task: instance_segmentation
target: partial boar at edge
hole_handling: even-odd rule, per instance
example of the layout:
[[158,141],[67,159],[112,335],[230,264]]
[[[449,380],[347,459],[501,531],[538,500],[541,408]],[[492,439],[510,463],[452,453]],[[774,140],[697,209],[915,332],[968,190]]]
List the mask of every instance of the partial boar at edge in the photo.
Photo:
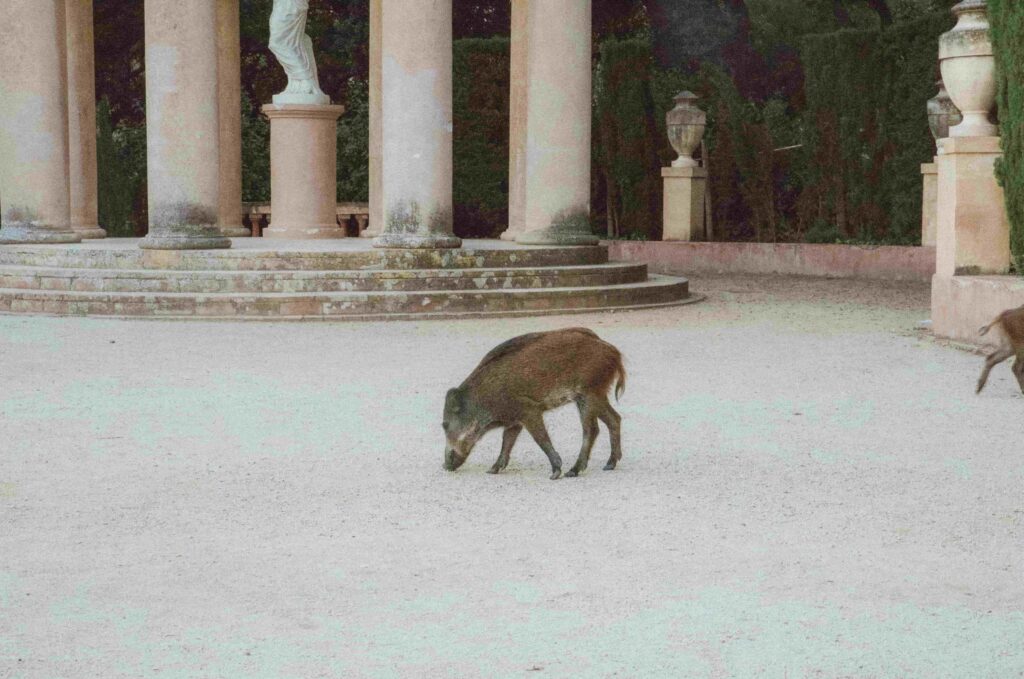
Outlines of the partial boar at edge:
[[583,431],[583,440],[578,459],[565,476],[576,477],[587,468],[591,450],[599,431],[599,419],[608,428],[611,441],[611,455],[604,469],[613,470],[621,458],[620,416],[609,403],[608,394],[614,382],[616,400],[624,391],[626,376],[620,351],[587,328],[571,328],[561,330],[523,335],[507,341],[490,351],[462,384],[447,392],[443,422],[447,440],[444,468],[453,472],[464,463],[475,445],[486,432],[498,428],[504,429],[500,454],[488,473],[496,474],[507,467],[512,448],[524,427],[548,457],[552,469],[551,480],[558,479],[562,473],[562,460],[552,444],[543,420],[543,413],[573,401],[579,409]]
[[1011,357],[1016,357],[1012,370],[1022,392],[1024,394],[1024,306],[1004,311],[990,323],[979,330],[979,334],[983,336],[991,332],[997,338],[998,344],[995,350],[987,356],[984,366],[976,386],[976,393],[980,393],[985,386],[990,372],[995,366]]

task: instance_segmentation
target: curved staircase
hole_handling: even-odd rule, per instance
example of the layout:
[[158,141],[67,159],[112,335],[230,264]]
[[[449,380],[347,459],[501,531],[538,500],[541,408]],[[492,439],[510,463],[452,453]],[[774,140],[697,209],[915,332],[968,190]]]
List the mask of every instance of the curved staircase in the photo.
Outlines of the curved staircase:
[[523,247],[497,241],[467,241],[457,250],[374,250],[364,238],[329,241],[270,241],[262,239],[237,239],[230,250],[188,251],[140,250],[135,239],[113,239],[72,245],[0,245],[0,312],[89,316],[232,319],[360,320],[546,314],[665,306],[691,302],[686,279],[648,275],[645,265],[609,262],[606,247]]

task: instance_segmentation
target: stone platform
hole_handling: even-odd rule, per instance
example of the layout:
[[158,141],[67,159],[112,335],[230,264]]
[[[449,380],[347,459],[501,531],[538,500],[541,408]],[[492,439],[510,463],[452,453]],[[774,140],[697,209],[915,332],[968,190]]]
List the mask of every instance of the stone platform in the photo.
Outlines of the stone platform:
[[455,250],[377,250],[365,239],[306,241],[235,239],[230,250],[182,251],[140,250],[136,239],[110,239],[70,245],[16,245],[0,247],[0,313],[130,317],[307,320],[361,320],[545,314],[668,306],[694,301],[685,278],[649,275],[644,264],[609,262],[607,247],[527,247],[500,241],[468,240]]

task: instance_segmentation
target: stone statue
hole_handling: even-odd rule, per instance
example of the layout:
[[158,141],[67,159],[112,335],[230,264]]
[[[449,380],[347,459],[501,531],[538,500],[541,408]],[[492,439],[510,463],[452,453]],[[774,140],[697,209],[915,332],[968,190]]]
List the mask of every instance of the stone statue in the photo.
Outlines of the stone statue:
[[270,29],[269,47],[288,76],[288,85],[283,92],[273,96],[273,104],[330,104],[330,98],[320,89],[311,38],[305,33],[309,0],[274,0],[269,23]]

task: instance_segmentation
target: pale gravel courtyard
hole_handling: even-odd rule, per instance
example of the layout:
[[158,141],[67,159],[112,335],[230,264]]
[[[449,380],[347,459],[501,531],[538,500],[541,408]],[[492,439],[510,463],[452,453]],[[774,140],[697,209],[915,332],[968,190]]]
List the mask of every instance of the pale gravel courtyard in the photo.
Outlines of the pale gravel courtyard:
[[[739,277],[695,279],[692,288],[709,296],[704,303],[658,311],[561,317],[361,324],[211,323],[0,317],[0,677],[306,678],[311,677],[840,677],[1003,678],[1024,676],[1024,402],[1005,363],[979,398],[972,393],[981,357],[934,341],[915,326],[928,316],[926,285]],[[603,429],[588,472],[580,479],[547,480],[547,461],[533,442],[521,437],[507,474],[484,474],[497,455],[499,435],[488,436],[459,473],[442,471],[444,390],[459,383],[487,350],[516,333],[586,325],[623,349],[630,377],[623,400],[624,458],[614,473],[600,470],[609,446]],[[553,438],[568,466],[581,436],[574,408],[547,417]]]

